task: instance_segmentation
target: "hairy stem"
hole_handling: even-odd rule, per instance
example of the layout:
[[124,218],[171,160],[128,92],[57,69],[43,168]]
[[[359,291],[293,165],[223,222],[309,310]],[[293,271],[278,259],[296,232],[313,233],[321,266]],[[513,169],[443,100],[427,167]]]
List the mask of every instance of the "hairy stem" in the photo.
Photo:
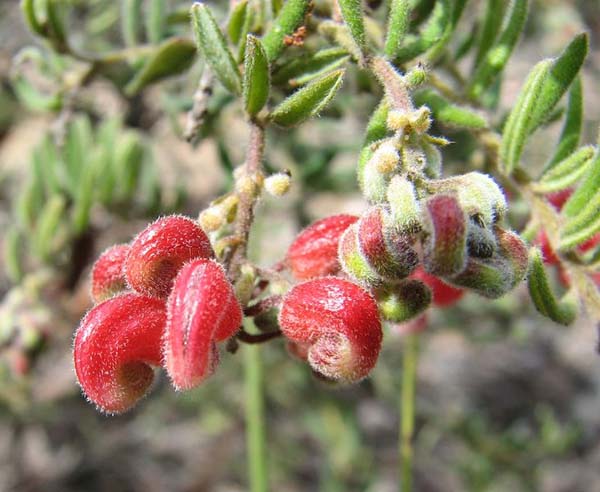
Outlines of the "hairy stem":
[[[245,356],[246,406],[246,439],[247,447],[246,451],[249,476],[249,491],[254,492],[266,492],[268,488],[266,453],[266,432],[263,385],[264,379],[260,345],[251,344],[244,347]],[[246,318],[244,325],[247,330],[254,331],[254,324],[250,318]]]
[[400,402],[401,419],[400,426],[400,440],[399,445],[400,457],[400,492],[411,492],[413,489],[413,448],[412,444],[414,431],[415,411],[415,395],[416,369],[418,353],[418,334],[412,333],[407,335],[403,349],[403,365],[402,382]]

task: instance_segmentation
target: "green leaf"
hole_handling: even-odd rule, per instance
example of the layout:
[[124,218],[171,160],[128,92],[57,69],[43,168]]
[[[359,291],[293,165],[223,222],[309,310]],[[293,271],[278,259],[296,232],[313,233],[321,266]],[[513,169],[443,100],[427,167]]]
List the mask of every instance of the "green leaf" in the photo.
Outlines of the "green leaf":
[[419,105],[425,104],[429,107],[436,122],[446,125],[454,127],[474,129],[481,129],[489,127],[489,124],[482,114],[473,109],[453,103],[445,98],[440,94],[430,89],[418,92],[414,97],[415,102]]
[[556,164],[549,170],[543,173],[540,179],[537,183],[532,184],[532,189],[537,192],[542,194],[549,193],[565,189],[573,185],[585,172],[591,163],[596,149],[592,146],[586,146],[581,148]]
[[269,66],[264,49],[259,39],[252,35],[248,35],[245,53],[243,84],[243,93],[244,105],[247,113],[252,116],[256,115],[264,106],[268,99],[270,87],[270,81]]
[[405,42],[398,50],[394,63],[396,65],[400,65],[412,60],[437,45],[444,37],[451,25],[452,17],[452,6],[450,0],[436,0],[435,5],[427,21],[421,28],[419,35],[406,36]]
[[387,27],[387,31],[384,48],[384,52],[387,58],[392,60],[397,56],[397,52],[409,28],[410,6],[410,0],[392,0],[389,13],[389,19]]
[[543,85],[551,69],[552,60],[543,60],[536,65],[531,71],[517,100],[508,118],[503,131],[503,135],[500,150],[500,158],[502,170],[505,174],[510,175],[518,165],[527,137],[529,134],[528,129],[531,125],[534,113],[534,108],[537,103]]
[[161,44],[151,56],[147,58],[144,64],[131,81],[127,85],[124,92],[131,97],[147,86],[159,80],[182,73],[191,66],[195,58],[196,48],[193,42],[183,38],[172,37]]
[[533,108],[534,112],[528,131],[530,134],[543,123],[574,80],[582,66],[588,50],[588,35],[584,33],[576,36],[559,56],[554,60],[549,73],[542,86],[535,107]]
[[360,52],[364,54],[366,45],[365,26],[363,17],[362,4],[361,0],[338,0],[338,3],[345,22],[349,29],[354,41],[359,48]]
[[22,255],[24,238],[16,226],[11,226],[8,230],[4,238],[3,252],[5,271],[10,280],[15,283],[21,282],[20,281],[24,276]]
[[384,98],[376,108],[373,113],[367,125],[365,136],[365,140],[363,146],[367,146],[376,141],[384,138],[388,135],[389,131],[387,124],[387,119],[390,107],[389,102]]
[[582,181],[582,185],[574,191],[561,210],[562,215],[568,218],[574,218],[586,205],[590,203],[597,191],[600,190],[600,151],[598,151],[593,161],[589,166],[589,170]]
[[63,95],[59,92],[52,94],[45,94],[41,92],[36,88],[26,79],[21,75],[15,75],[12,80],[12,86],[19,101],[30,110],[38,112],[53,112],[58,111],[62,108],[63,100]]
[[60,0],[46,0],[47,16],[47,21],[49,33],[49,37],[53,42],[54,47],[58,52],[63,53],[67,51],[67,38],[65,24],[63,17],[64,12],[60,10],[58,6],[59,4],[64,5]]
[[272,80],[273,84],[288,84],[293,87],[297,87],[305,84],[325,74],[330,72],[344,64],[350,57],[346,50],[342,48],[327,48],[304,56],[295,58],[288,62],[273,74]]
[[118,198],[127,201],[133,199],[137,188],[143,163],[144,153],[144,148],[138,135],[133,132],[126,132],[119,140],[115,149],[114,162],[115,173],[118,185]]
[[153,44],[158,44],[163,39],[167,15],[167,6],[165,0],[149,0],[149,5],[146,17],[145,16],[146,24],[146,32],[148,40]]
[[139,41],[140,30],[141,8],[142,0],[122,0],[121,5],[121,28],[122,36],[126,46],[130,47],[136,45]]
[[56,243],[57,232],[60,225],[66,209],[66,203],[65,198],[61,195],[53,195],[46,203],[39,216],[35,228],[33,242],[33,250],[40,259],[45,262],[50,262]]
[[474,66],[478,67],[481,63],[492,46],[496,38],[501,27],[501,23],[497,21],[502,18],[507,4],[506,0],[487,0],[486,12],[477,43],[477,51],[475,58]]
[[564,159],[568,157],[577,147],[579,143],[583,120],[583,104],[581,79],[577,77],[571,86],[564,125],[556,148],[553,156],[544,168],[544,172],[547,172]]
[[525,22],[527,18],[528,4],[528,0],[513,0],[503,30],[495,44],[487,52],[485,57],[477,67],[473,76],[471,84],[467,91],[470,97],[474,99],[479,99],[485,91],[503,69],[511,55],[516,45],[525,26]]
[[335,95],[342,83],[344,70],[337,70],[305,86],[294,93],[277,106],[270,115],[271,120],[275,123],[281,126],[287,127],[296,125],[317,114],[326,106]]
[[240,94],[241,90],[241,77],[237,66],[231,53],[227,47],[225,39],[214,18],[209,10],[204,4],[196,2],[191,8],[192,26],[199,50],[202,54],[218,79],[226,89],[235,94]]
[[35,0],[21,0],[21,8],[25,19],[29,28],[36,34],[45,38],[46,34],[45,29],[43,24],[39,22],[36,13],[35,4]]
[[248,12],[248,0],[241,0],[234,8],[230,15],[227,26],[227,32],[232,43],[236,46],[243,39],[244,29]]
[[284,40],[285,36],[290,35],[303,23],[310,4],[312,0],[287,0],[284,4],[269,30],[267,31],[262,40],[263,45],[269,62],[274,61],[279,55],[284,47]]
[[533,301],[534,305],[540,314],[562,325],[569,325],[574,321],[577,315],[577,305],[569,299],[565,298],[559,301],[555,297],[550,286],[549,280],[545,271],[541,251],[534,247],[530,252],[529,259],[529,264],[528,285],[530,296]]

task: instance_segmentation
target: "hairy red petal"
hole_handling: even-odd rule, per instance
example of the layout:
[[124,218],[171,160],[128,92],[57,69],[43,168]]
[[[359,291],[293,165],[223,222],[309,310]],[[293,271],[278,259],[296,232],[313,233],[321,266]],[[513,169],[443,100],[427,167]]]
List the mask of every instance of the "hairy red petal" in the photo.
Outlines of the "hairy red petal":
[[96,261],[93,267],[91,275],[92,281],[91,292],[91,296],[94,303],[98,303],[105,300],[122,291],[126,290],[127,285],[123,269],[125,260],[129,251],[129,246],[124,244],[119,244],[109,248],[102,253]]

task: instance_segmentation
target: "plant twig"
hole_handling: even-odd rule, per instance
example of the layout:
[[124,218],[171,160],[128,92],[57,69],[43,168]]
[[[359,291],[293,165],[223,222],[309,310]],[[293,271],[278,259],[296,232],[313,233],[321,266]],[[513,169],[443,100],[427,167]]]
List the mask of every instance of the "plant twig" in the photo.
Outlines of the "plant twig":
[[415,414],[415,397],[416,369],[418,353],[418,334],[414,333],[409,333],[405,340],[403,350],[403,365],[402,382],[400,404],[401,415],[399,448],[400,450],[400,492],[411,492],[413,489],[413,442]]
[[208,112],[208,104],[213,92],[213,86],[215,79],[214,75],[208,67],[205,67],[193,97],[193,105],[187,116],[186,128],[184,133],[184,137],[188,142],[193,143],[197,141],[199,129],[201,128]]
[[282,332],[278,330],[270,332],[257,334],[252,334],[242,329],[237,333],[236,338],[240,341],[246,344],[258,344],[266,342],[278,337],[282,336]]

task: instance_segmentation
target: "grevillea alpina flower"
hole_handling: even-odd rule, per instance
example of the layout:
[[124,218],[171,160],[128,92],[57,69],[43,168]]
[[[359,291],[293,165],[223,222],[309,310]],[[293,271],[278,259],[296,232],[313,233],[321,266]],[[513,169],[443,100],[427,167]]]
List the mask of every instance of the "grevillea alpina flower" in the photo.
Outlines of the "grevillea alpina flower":
[[437,276],[445,276],[457,274],[465,268],[467,253],[466,245],[467,237],[467,223],[465,214],[456,197],[452,195],[435,195],[426,201],[423,216],[423,224],[426,236],[423,242],[424,257],[423,261],[424,267],[427,272]]
[[168,319],[164,339],[164,365],[175,387],[180,390],[191,389],[213,373],[218,361],[218,351],[215,343],[227,340],[239,329],[242,319],[242,311],[231,284],[221,266],[213,260],[197,259],[185,265],[176,277],[172,292],[167,302]]
[[93,267],[91,275],[91,296],[94,303],[98,303],[107,299],[118,293],[127,289],[127,285],[123,269],[124,262],[129,251],[129,246],[124,244],[119,244],[111,247],[104,251],[96,261]]
[[459,274],[446,279],[454,285],[468,288],[485,297],[492,298],[498,298],[514,288],[517,284],[523,280],[527,271],[528,261],[528,252],[525,244],[518,235],[495,226],[495,233],[498,247],[491,258],[481,259],[469,257],[466,268]]
[[209,239],[199,225],[194,221],[186,217],[175,215],[161,218],[151,224],[138,235],[131,244],[125,263],[126,279],[131,288],[142,294],[155,297],[166,298],[169,294],[175,277],[184,263],[196,258],[211,258],[214,254]]
[[368,285],[376,285],[386,280],[394,282],[407,277],[414,268],[418,262],[418,256],[412,247],[410,237],[397,231],[391,224],[387,213],[383,207],[377,206],[370,209],[362,215],[358,222],[349,227],[341,237],[339,249],[339,255],[343,270],[350,276],[359,282]]
[[152,382],[154,374],[151,365],[159,366],[162,358],[161,341],[166,322],[165,301],[132,293],[126,293],[107,300],[92,308],[82,320],[76,333],[74,343],[74,361],[77,377],[85,395],[103,411],[109,413],[121,413],[132,407],[146,392]]
[[428,286],[432,293],[432,304],[438,307],[446,307],[456,303],[464,296],[464,289],[456,288],[444,282],[437,277],[429,274],[419,267],[413,273],[410,277],[420,280]]
[[340,270],[340,265],[338,259],[338,244],[340,236],[347,228],[358,220],[357,216],[342,214],[324,218],[312,224],[299,233],[287,252],[287,262],[295,278],[299,280],[305,280],[315,277],[337,274]]
[[344,382],[354,382],[366,377],[375,365],[381,348],[382,332],[377,305],[372,296],[356,284],[339,278],[326,277],[311,280],[297,285],[291,289],[284,299],[279,317],[279,323],[282,331],[289,340],[301,346],[309,345],[307,357],[312,368],[327,378]]

